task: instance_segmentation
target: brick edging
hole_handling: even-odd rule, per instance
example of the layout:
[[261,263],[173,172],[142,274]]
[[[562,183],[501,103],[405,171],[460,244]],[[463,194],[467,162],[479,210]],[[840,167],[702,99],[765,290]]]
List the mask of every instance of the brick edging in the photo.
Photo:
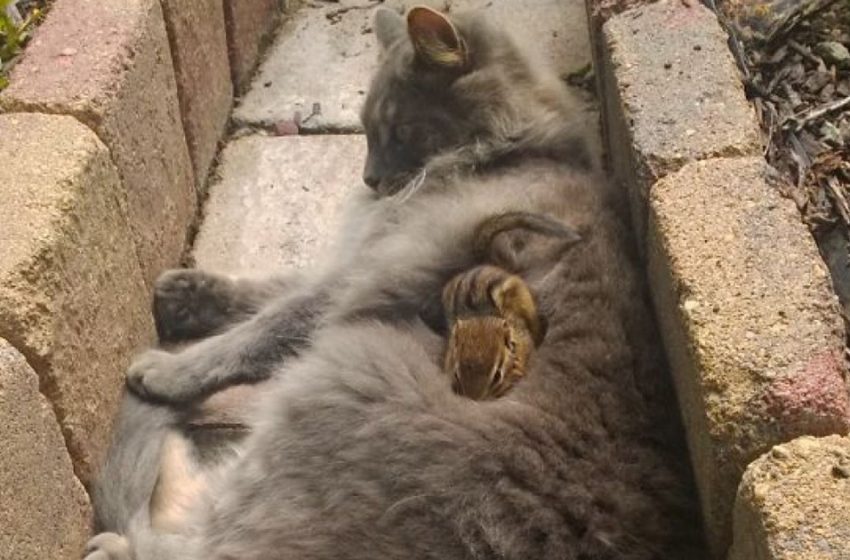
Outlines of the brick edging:
[[[186,248],[187,235],[197,219],[199,200],[219,145],[226,132],[233,101],[230,63],[235,43],[225,35],[228,22],[221,0],[99,0],[64,0],[55,4],[11,73],[9,86],[0,93],[0,194],[7,208],[0,229],[6,243],[0,257],[0,333],[33,369],[0,366],[0,376],[37,375],[42,401],[50,403],[54,413],[29,432],[44,441],[43,453],[69,457],[67,469],[51,473],[64,481],[54,487],[89,485],[109,440],[109,427],[117,409],[125,369],[135,352],[153,341],[150,307],[151,285],[162,269],[178,265]],[[38,527],[17,526],[19,535],[10,541],[0,528],[0,558],[12,553],[21,558],[49,557],[64,560],[79,559],[88,527],[89,505],[73,511],[52,506],[48,495],[33,493],[30,501],[15,506],[34,508],[32,519],[55,515],[56,523],[41,520]],[[255,26],[242,26],[239,45],[252,47],[240,59],[248,71],[241,79],[248,79],[281,9],[290,2],[267,0]],[[22,423],[0,425],[0,441],[15,441]],[[11,470],[16,459],[0,457],[0,475],[18,476]],[[253,3],[227,0],[234,8],[228,13],[246,13]],[[55,550],[55,527],[72,527]],[[69,514],[85,517],[68,521]],[[23,520],[28,512],[15,510]]]
[[602,23],[587,3],[597,81],[603,100],[603,134],[614,179],[627,191],[640,252],[647,258],[651,290],[678,393],[702,503],[708,539],[715,557],[723,558],[732,540],[732,508],[738,484],[747,465],[775,445],[799,436],[847,433],[848,423],[844,325],[826,268],[793,203],[780,197],[761,153],[760,132],[721,28],[713,13],[695,1],[666,0],[625,11]]

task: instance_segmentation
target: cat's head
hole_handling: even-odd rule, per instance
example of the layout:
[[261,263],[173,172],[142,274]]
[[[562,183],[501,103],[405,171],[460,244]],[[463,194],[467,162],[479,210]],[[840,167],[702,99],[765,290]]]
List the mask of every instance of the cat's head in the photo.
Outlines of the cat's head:
[[519,120],[542,104],[558,105],[560,100],[540,91],[526,61],[517,51],[507,36],[489,26],[476,14],[449,17],[425,7],[416,7],[409,11],[406,18],[388,9],[378,9],[374,27],[381,50],[381,64],[374,78],[361,114],[368,141],[368,154],[363,176],[364,181],[381,195],[393,194],[419,172],[430,158],[439,154],[511,134]]

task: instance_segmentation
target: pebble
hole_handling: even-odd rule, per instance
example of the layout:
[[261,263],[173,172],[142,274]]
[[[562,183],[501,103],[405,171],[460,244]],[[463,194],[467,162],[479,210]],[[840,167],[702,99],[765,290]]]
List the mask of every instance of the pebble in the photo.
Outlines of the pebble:
[[850,469],[846,466],[841,465],[833,466],[832,471],[833,476],[837,478],[850,478]]
[[838,67],[850,67],[850,52],[846,46],[836,41],[826,41],[817,44],[814,48],[815,52],[820,56],[829,64],[833,64]]
[[777,459],[785,459],[790,456],[787,450],[779,446],[773,448],[772,452],[772,456]]
[[285,120],[275,123],[274,128],[274,134],[277,136],[299,135],[299,127],[295,120]]

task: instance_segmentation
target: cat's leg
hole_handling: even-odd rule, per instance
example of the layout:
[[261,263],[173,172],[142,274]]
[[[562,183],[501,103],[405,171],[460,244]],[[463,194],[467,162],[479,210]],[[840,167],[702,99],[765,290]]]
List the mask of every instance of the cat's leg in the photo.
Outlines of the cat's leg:
[[174,403],[190,402],[209,395],[226,386],[267,379],[283,357],[294,355],[308,344],[312,334],[328,307],[329,295],[325,289],[317,286],[279,298],[245,321],[220,334],[209,337],[176,353],[153,349],[141,354],[129,369],[127,381],[130,388],[142,397]]
[[159,533],[147,529],[140,532],[136,532],[127,537],[113,533],[103,533],[96,535],[88,542],[83,560],[200,560],[191,538],[179,534]]
[[159,339],[164,342],[178,342],[203,337],[222,330],[228,326],[246,319],[257,312],[269,302],[298,287],[302,278],[296,273],[260,279],[243,278],[235,279],[197,269],[174,269],[165,272],[157,279],[154,289],[153,313]]

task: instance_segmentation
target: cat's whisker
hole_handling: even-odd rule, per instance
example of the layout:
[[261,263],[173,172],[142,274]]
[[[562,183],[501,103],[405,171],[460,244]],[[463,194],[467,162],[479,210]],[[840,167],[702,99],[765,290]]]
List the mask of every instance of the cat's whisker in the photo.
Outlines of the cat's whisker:
[[407,183],[397,196],[397,200],[399,204],[403,204],[413,196],[423,185],[427,176],[427,171],[424,167],[416,176]]
[[387,508],[382,516],[382,521],[393,514],[394,510],[401,509],[406,503],[427,498],[429,496],[426,494],[418,494],[416,495],[408,496],[399,500],[395,502]]

